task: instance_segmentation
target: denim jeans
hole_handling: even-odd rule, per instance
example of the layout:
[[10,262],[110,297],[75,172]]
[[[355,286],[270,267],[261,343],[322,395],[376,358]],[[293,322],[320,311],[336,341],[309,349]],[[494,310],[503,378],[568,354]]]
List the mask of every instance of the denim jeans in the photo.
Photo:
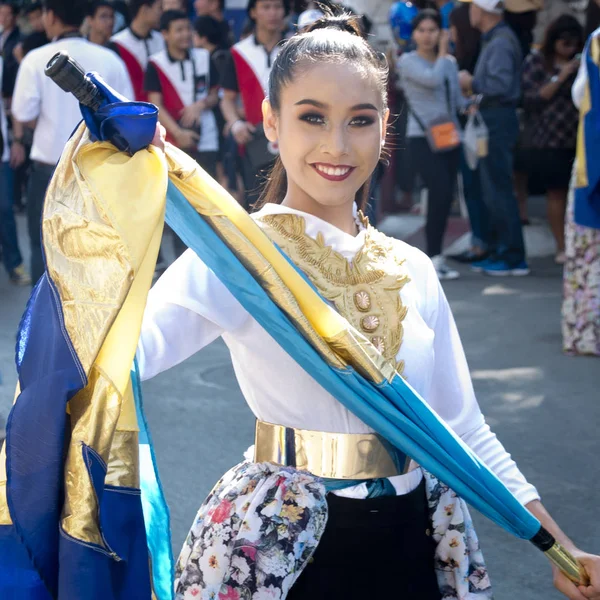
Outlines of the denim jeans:
[[496,258],[507,262],[510,266],[514,266],[525,259],[525,250],[518,205],[513,186],[513,155],[518,135],[518,123],[516,109],[508,107],[482,109],[481,114],[489,131],[489,147],[488,156],[482,159],[479,166],[483,200],[490,215],[490,224],[495,235],[496,244],[491,246]]
[[55,167],[53,166],[34,161],[32,166],[27,193],[27,216],[31,250],[31,276],[32,282],[34,286],[45,271],[41,239],[41,225],[44,202],[46,191]]
[[22,263],[22,256],[19,248],[16,224],[14,213],[14,174],[8,162],[0,162],[0,243],[2,250],[3,263],[9,274],[18,266]]
[[464,151],[461,151],[460,164],[460,170],[462,177],[464,198],[469,218],[471,230],[471,246],[487,251],[492,244],[492,238],[490,224],[490,216],[482,196],[479,166],[474,170],[470,169],[467,163],[464,155]]

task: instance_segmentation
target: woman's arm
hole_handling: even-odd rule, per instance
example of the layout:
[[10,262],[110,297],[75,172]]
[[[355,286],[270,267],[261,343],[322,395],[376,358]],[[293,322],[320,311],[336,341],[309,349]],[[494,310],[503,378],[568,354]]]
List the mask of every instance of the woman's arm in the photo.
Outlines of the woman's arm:
[[250,316],[213,273],[197,256],[193,251],[189,250],[170,266],[149,293],[143,320],[137,355],[141,378],[148,379],[178,364],[209,344],[226,331],[233,331],[245,323]]
[[434,342],[435,362],[429,403],[503,482],[508,488],[558,541],[577,558],[587,572],[591,582],[591,586],[578,588],[553,566],[554,586],[571,600],[600,600],[600,557],[580,551],[560,528],[542,504],[535,488],[527,482],[510,456],[485,423],[475,397],[465,356],[449,306],[441,285],[429,275],[428,297],[435,298],[437,289],[437,305],[427,320],[435,335]]
[[430,393],[427,401],[442,418],[499,478],[523,505],[540,497],[535,487],[528,483],[507,451],[486,423],[475,396],[468,366],[457,328],[446,297],[432,266],[427,268],[433,271],[428,277],[429,288],[427,294],[427,304],[433,309],[426,320],[434,332],[434,350],[435,360]]

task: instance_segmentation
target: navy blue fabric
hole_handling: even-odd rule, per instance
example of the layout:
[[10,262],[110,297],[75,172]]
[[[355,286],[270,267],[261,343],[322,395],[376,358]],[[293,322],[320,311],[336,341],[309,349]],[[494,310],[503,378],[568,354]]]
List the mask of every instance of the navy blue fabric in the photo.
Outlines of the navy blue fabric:
[[0,526],[0,599],[5,600],[53,600],[33,566],[25,548],[18,538],[14,526]]
[[103,141],[109,140],[120,150],[132,154],[148,146],[153,139],[158,118],[158,110],[155,105],[144,102],[130,102],[107,85],[97,73],[88,73],[89,77],[104,94],[106,101],[96,112],[80,104],[81,111],[87,126],[94,138]]
[[59,596],[60,600],[150,600],[151,594],[149,568],[149,559],[139,489],[106,486],[101,496],[100,521],[103,536],[116,557],[100,547],[83,543],[70,537],[63,533],[60,541],[60,551]]
[[[63,484],[63,456],[66,419],[66,405],[70,398],[87,383],[63,325],[62,311],[56,290],[45,275],[37,286],[27,307],[18,336],[17,360],[21,393],[10,414],[7,424],[6,448],[7,456],[7,499],[16,530],[40,575],[52,594],[57,590],[57,574],[58,522],[62,506]],[[0,592],[4,575],[0,570]]]

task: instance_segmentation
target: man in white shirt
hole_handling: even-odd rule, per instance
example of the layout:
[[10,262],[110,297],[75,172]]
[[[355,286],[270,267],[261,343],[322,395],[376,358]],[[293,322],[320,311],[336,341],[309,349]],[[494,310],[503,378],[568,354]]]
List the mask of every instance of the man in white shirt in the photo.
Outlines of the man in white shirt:
[[44,69],[50,59],[59,51],[64,51],[80,63],[85,71],[97,71],[111,87],[130,99],[133,95],[130,81],[124,64],[114,52],[85,40],[78,31],[85,17],[86,5],[80,0],[44,0],[44,24],[47,36],[53,42],[28,53],[21,62],[14,91],[12,107],[14,130],[14,138],[11,150],[14,164],[18,164],[24,160],[22,141],[23,125],[35,126],[31,155],[32,167],[27,196],[27,212],[31,249],[31,275],[34,283],[42,276],[44,268],[41,246],[40,225],[45,191],[65,144],[81,118],[78,102],[75,97],[62,91],[52,80],[45,76]]
[[144,76],[150,56],[164,50],[165,45],[162,35],[157,31],[162,13],[162,0],[130,0],[129,5],[132,21],[129,27],[119,32],[111,39],[125,64],[129,74],[134,91],[136,101],[148,101],[147,95],[144,89]]
[[[223,95],[221,102],[222,112],[227,124],[226,128],[233,135],[242,155],[242,176],[244,181],[245,193],[244,203],[247,209],[259,198],[260,175],[263,170],[269,169],[277,154],[276,150],[266,142],[262,128],[262,103],[264,99],[273,62],[280,51],[280,43],[284,37],[284,19],[289,11],[289,0],[250,0],[247,8],[248,16],[254,24],[253,34],[234,45],[231,51],[231,58],[220,71],[220,79]],[[259,157],[254,156],[249,144],[254,141],[268,150]]]

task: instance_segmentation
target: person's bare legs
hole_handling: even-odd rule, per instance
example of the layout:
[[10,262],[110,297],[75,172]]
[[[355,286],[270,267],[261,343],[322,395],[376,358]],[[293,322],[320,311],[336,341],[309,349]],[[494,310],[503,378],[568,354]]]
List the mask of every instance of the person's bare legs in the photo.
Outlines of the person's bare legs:
[[564,262],[564,253],[565,247],[564,236],[565,218],[568,190],[566,189],[551,189],[547,191],[547,213],[550,226],[557,245],[557,262],[561,263]]
[[513,177],[515,193],[517,199],[519,208],[519,212],[522,224],[529,224],[528,213],[528,177],[527,173],[519,171],[513,171]]

